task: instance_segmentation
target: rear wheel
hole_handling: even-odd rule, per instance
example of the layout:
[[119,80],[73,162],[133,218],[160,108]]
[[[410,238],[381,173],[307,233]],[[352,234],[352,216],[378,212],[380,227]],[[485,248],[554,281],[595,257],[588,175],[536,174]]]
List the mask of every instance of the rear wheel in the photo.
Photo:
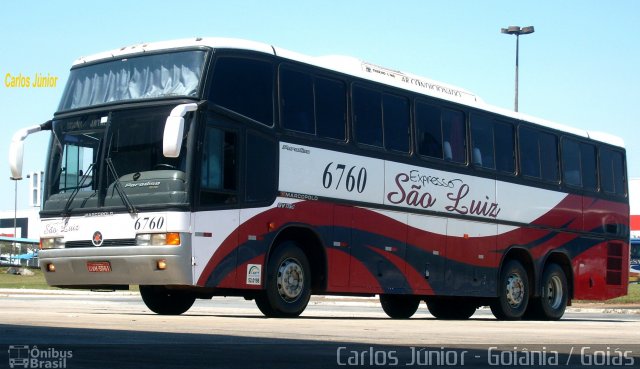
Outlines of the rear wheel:
[[410,295],[380,294],[380,299],[381,305],[384,311],[390,318],[399,319],[407,319],[414,315],[418,308],[421,300],[418,297]]
[[525,319],[540,320],[559,320],[564,314],[568,302],[569,292],[567,279],[563,269],[558,264],[550,264],[545,268],[541,282],[541,292],[540,297],[531,301],[525,315]]
[[256,296],[256,305],[266,317],[297,317],[304,311],[310,298],[311,273],[307,257],[295,242],[287,241],[277,247],[269,259],[265,284],[266,289]]
[[195,296],[193,294],[183,291],[169,289],[163,286],[149,286],[141,285],[139,287],[141,296],[146,306],[152,311],[161,315],[179,315],[187,311],[193,304],[195,300]]
[[437,319],[450,320],[467,320],[476,312],[476,304],[468,301],[459,301],[451,299],[427,299],[426,303],[430,313]]
[[500,320],[518,320],[523,316],[527,308],[529,297],[529,284],[527,272],[520,262],[516,260],[510,260],[504,266],[500,276],[498,288],[498,296],[490,305],[493,315]]

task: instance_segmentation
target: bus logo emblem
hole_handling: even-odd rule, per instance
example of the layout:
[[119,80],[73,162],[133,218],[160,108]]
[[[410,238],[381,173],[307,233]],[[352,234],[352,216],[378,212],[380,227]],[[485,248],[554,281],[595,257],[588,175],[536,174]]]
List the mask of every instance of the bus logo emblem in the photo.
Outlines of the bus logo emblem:
[[92,237],[92,244],[97,247],[101,246],[103,242],[103,236],[100,231],[95,231]]

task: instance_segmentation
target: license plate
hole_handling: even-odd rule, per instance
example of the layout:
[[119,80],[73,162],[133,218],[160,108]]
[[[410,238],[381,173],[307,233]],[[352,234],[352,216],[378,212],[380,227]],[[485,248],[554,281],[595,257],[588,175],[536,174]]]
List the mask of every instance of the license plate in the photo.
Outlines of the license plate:
[[87,262],[87,268],[89,272],[111,272],[111,267],[110,262]]

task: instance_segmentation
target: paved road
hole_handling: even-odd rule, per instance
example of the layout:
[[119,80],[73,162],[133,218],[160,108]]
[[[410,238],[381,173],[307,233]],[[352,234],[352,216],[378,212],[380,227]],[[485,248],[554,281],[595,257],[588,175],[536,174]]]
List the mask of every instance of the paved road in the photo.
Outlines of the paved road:
[[[21,358],[26,355],[41,367],[50,367],[83,368],[172,368],[235,367],[258,368],[318,368],[347,366],[366,367],[428,367],[437,364],[456,364],[449,367],[488,367],[494,364],[524,363],[525,359],[555,367],[554,359],[575,368],[587,363],[618,365],[612,360],[619,357],[619,363],[640,367],[640,339],[640,310],[605,312],[598,309],[572,309],[559,322],[502,322],[495,320],[488,309],[480,309],[469,321],[441,321],[433,319],[424,305],[410,321],[388,319],[374,299],[314,298],[303,315],[297,319],[268,319],[263,317],[253,303],[239,298],[219,298],[197,301],[193,308],[181,316],[158,316],[149,312],[136,294],[120,293],[27,293],[0,289],[0,368],[7,364],[10,356]],[[488,349],[495,346],[504,351]]]

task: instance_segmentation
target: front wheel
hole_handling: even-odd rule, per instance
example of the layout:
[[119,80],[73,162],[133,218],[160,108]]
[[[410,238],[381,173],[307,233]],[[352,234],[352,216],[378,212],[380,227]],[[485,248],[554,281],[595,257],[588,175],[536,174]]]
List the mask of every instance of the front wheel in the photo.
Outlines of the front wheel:
[[520,262],[516,260],[510,260],[504,265],[498,283],[498,297],[491,303],[490,307],[493,314],[498,320],[517,320],[522,318],[527,308],[529,297],[529,282],[527,272]]
[[265,284],[265,290],[256,297],[256,303],[261,312],[268,317],[297,317],[305,310],[310,298],[311,274],[307,257],[295,242],[289,241],[278,246],[269,259]]
[[381,305],[384,311],[390,318],[397,319],[407,319],[414,315],[418,308],[419,307],[420,299],[411,295],[404,295],[382,294],[381,293],[380,298]]
[[153,286],[141,285],[139,288],[141,296],[146,306],[152,311],[161,315],[179,315],[187,311],[192,306],[195,301],[195,296],[190,293],[178,290],[172,290],[162,286]]

